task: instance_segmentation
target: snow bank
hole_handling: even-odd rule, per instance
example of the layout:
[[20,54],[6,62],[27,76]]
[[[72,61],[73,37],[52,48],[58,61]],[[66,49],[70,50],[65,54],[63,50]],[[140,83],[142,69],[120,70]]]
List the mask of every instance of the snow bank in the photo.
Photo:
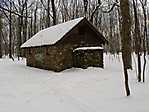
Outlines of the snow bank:
[[[129,71],[129,77],[130,81],[129,82],[131,90],[132,95],[129,97],[125,97],[124,90],[123,76],[121,62],[121,58],[118,56],[113,56],[105,55],[105,69],[98,68],[78,69],[73,68],[64,71],[60,73],[56,73],[48,71],[25,66],[25,59],[19,62],[15,60],[15,63],[11,60],[5,59],[0,60],[0,112],[149,112],[149,78],[148,76],[145,84],[141,83],[137,83],[136,77],[136,73],[134,63],[133,66],[134,70]],[[147,71],[146,75],[149,74],[149,60],[147,63]]]

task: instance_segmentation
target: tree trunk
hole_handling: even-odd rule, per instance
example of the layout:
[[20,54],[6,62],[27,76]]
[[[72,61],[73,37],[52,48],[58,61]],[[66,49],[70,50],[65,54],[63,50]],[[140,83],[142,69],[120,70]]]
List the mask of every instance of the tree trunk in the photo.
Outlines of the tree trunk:
[[10,7],[9,11],[10,9],[9,14],[9,58],[12,58],[12,11],[11,13],[12,7],[12,2],[10,0]]
[[2,22],[1,17],[2,15],[0,13],[0,58],[2,58]]
[[139,21],[137,14],[137,7],[136,9],[137,0],[136,1],[136,2],[135,4],[135,0],[133,0],[134,15],[135,25],[135,30],[134,34],[135,40],[135,49],[137,54],[138,62],[138,82],[141,82],[141,37],[139,36],[141,36],[140,32]]
[[46,27],[50,27],[51,23],[50,25],[50,0],[48,0],[47,3],[48,7],[47,5],[47,11],[46,9],[47,14],[46,19]]
[[51,0],[52,9],[53,15],[53,25],[56,25],[57,24],[56,20],[57,22],[56,14],[56,10],[54,0]]
[[129,1],[127,0],[120,0],[120,7],[122,19],[122,23],[121,36],[122,40],[121,38],[122,46],[122,53],[123,67],[124,71],[125,85],[126,95],[129,96],[130,94],[129,86],[128,81],[128,74],[127,70],[130,66],[131,67],[130,61],[131,53],[131,44],[130,29],[130,22],[129,7]]
[[37,20],[37,13],[38,5],[36,3],[36,7],[34,13],[34,24],[33,22],[34,28],[34,34],[38,33],[37,32],[37,24],[36,26],[37,22],[36,24]]
[[83,0],[84,4],[84,14],[86,17],[87,13],[88,3],[88,0]]
[[[147,17],[146,13],[147,13],[145,4],[147,3],[143,4],[143,2],[141,2],[142,7],[143,11],[144,19],[144,33],[143,44],[144,58],[143,71],[143,82],[145,82],[145,76],[146,62],[146,56],[147,52],[146,54],[147,49],[146,51],[147,47],[146,49],[147,46],[146,46],[148,42],[146,42],[147,40],[147,35],[148,37],[147,31],[148,33],[147,26]],[[146,0],[146,2],[147,2],[147,1]]]
[[27,10],[28,12],[27,5],[27,0],[26,0],[25,5],[25,15],[23,27],[23,43],[26,42],[27,38],[27,25],[28,21],[27,18],[28,14]]
[[21,35],[21,30],[20,25],[21,27],[20,22],[20,17],[18,17],[17,22],[18,25],[17,30],[17,56],[19,61],[20,53],[20,46],[21,40],[21,36],[20,33]]
[[[128,0],[122,1],[124,0],[120,0],[120,5],[121,5],[120,7],[122,19],[122,30],[121,28],[122,32],[121,30],[122,45],[127,51],[126,56],[125,54],[126,59],[126,63],[125,65],[127,69],[132,69],[132,59],[131,54],[132,50],[131,52],[132,47],[131,42],[131,21],[129,8],[129,4]],[[126,41],[125,45],[123,45],[123,39]]]
[[30,39],[33,35],[33,17],[31,16],[30,29],[30,37],[29,37]]
[[128,81],[128,75],[127,68],[124,66],[126,66],[126,62],[125,57],[126,59],[125,54],[125,50],[122,50],[122,57],[124,70],[124,75],[125,81],[124,79],[125,84],[125,88],[126,94],[128,97],[130,95],[130,91]]

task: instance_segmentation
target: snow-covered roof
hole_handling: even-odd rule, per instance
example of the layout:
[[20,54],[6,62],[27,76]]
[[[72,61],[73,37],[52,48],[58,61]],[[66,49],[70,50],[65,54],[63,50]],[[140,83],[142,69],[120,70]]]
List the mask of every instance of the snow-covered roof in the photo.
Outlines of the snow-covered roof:
[[40,31],[31,38],[24,43],[21,47],[21,48],[30,47],[41,46],[46,45],[50,45],[54,44],[59,40],[75,26],[82,20],[84,19],[84,17],[80,17],[82,18],[79,18],[63,23],[50,27]]
[[101,49],[102,51],[103,47],[96,46],[98,47],[79,47],[73,50],[73,52],[79,50],[92,50]]

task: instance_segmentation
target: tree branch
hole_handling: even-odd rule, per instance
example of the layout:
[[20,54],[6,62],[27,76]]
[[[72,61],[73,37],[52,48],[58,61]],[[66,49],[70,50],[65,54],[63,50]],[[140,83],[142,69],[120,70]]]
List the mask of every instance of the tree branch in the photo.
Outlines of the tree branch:
[[[13,11],[9,11],[11,10],[5,8],[1,6],[0,5],[0,9],[5,11],[10,12],[18,16],[23,17],[27,17],[23,15],[20,15],[20,14]],[[30,18],[32,17],[28,17],[26,18]]]
[[113,9],[117,6],[118,7],[120,6],[116,3],[114,3],[110,9],[106,11],[102,10],[103,13],[110,13],[112,10],[113,12]]

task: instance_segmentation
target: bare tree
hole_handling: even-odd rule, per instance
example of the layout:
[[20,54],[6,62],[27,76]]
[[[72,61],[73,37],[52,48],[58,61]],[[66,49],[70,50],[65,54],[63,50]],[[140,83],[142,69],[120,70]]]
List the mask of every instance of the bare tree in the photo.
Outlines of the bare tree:
[[[18,24],[17,31],[17,55],[19,61],[19,57],[20,57],[24,55],[23,52],[22,52],[20,47],[22,43],[24,43],[27,39],[27,28],[28,18],[30,18],[28,15],[28,0],[17,0],[18,4],[19,5],[14,5],[16,4],[12,5],[15,7],[16,11],[19,15],[17,17],[17,26]],[[21,15],[23,16],[20,16]]]
[[12,7],[12,1],[10,0],[9,3],[10,3],[9,6],[9,11],[10,9],[9,16],[9,58],[12,58],[14,60],[12,56],[12,11],[11,13]]
[[23,27],[23,44],[27,39],[27,32],[28,28],[27,30],[28,17],[28,0],[25,0],[24,5],[25,15],[24,13],[25,16],[23,22],[24,20]]
[[146,51],[147,47],[146,49],[147,45],[146,47],[147,41],[146,43],[148,34],[146,33],[148,33],[147,28],[147,8],[146,10],[147,6],[147,0],[140,0],[141,5],[143,10],[144,20],[144,33],[143,44],[144,58],[143,71],[143,82],[145,82],[145,76],[146,62],[146,54],[147,54],[146,52],[147,50]]
[[84,6],[84,13],[86,17],[88,5],[88,0],[83,0]]
[[2,58],[2,14],[0,12],[0,58]]
[[141,82],[141,40],[140,27],[138,26],[140,26],[138,17],[137,13],[138,15],[136,6],[137,4],[137,0],[136,1],[135,3],[135,0],[133,0],[134,15],[134,18],[135,22],[134,20],[135,24],[135,29],[134,33],[135,41],[135,47],[137,55],[138,61],[138,82]]
[[96,11],[97,12],[100,8],[102,12],[105,13],[111,13],[109,12],[114,11],[112,10],[116,7],[114,6],[119,6],[118,3],[118,1],[116,0],[115,1],[111,6],[109,9],[105,10],[103,10],[104,6],[102,6],[102,4],[101,0],[98,0],[97,3],[97,4],[92,12],[90,18],[90,20],[93,24],[93,19],[95,15]]
[[55,0],[51,0],[51,4],[53,16],[53,25],[56,25],[57,23],[57,18],[56,13],[55,2],[54,4]]
[[38,7],[38,3],[36,3],[34,11],[34,22],[33,24],[34,34],[38,33],[37,32],[37,13]]
[[130,95],[130,91],[128,81],[128,72],[127,72],[129,60],[128,59],[131,53],[130,50],[131,41],[130,37],[131,39],[130,34],[130,21],[129,6],[129,0],[120,0],[120,7],[122,19],[122,23],[121,36],[122,40],[121,38],[122,44],[122,54],[123,66],[124,70],[125,84],[126,95],[128,96]]

